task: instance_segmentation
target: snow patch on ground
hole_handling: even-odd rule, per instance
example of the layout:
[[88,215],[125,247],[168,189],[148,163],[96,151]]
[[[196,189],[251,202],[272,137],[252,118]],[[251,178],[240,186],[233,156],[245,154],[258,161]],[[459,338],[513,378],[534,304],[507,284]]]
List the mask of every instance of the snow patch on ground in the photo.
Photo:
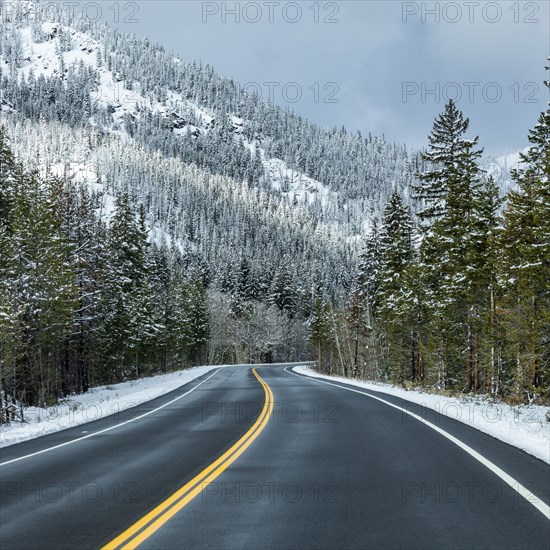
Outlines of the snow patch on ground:
[[170,392],[221,366],[201,366],[171,373],[117,384],[92,388],[86,393],[72,396],[63,400],[59,405],[47,408],[33,407],[26,408],[24,412],[26,421],[0,425],[0,448],[96,420],[117,413],[122,413],[131,408]]
[[[291,168],[282,160],[275,158],[263,159],[263,164],[272,184],[273,188],[282,191],[288,198],[290,202],[297,200],[305,204],[312,204],[316,199],[320,200],[322,204],[335,199],[337,193],[331,192],[320,182],[298,171]],[[261,152],[265,155],[264,151]]]
[[548,407],[531,405],[513,406],[500,402],[493,402],[481,397],[448,397],[415,390],[407,390],[387,384],[351,380],[346,378],[318,374],[309,367],[293,367],[293,371],[313,377],[336,381],[340,381],[350,385],[398,397],[434,410],[453,419],[458,420],[513,446],[517,447],[549,464],[550,464],[550,423],[546,419],[546,415],[549,411]]
[[185,254],[185,251],[190,249],[183,240],[175,238],[167,232],[161,228],[157,226],[152,226],[149,232],[149,238],[150,242],[154,243],[159,247],[166,245],[168,249],[172,249],[177,248],[181,254]]

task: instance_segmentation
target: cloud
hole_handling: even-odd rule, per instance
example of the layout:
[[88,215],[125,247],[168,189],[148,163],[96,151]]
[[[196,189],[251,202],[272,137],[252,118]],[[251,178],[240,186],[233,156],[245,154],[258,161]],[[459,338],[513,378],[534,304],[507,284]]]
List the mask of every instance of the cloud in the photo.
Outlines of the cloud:
[[[255,2],[262,10],[262,18],[256,23],[246,22],[242,12],[239,24],[229,10],[223,17],[220,6],[230,9],[238,4],[243,8],[248,2],[216,2],[220,9],[204,21],[205,4],[214,9],[213,2],[162,2],[140,1],[140,23],[129,26],[126,30],[148,36],[187,59],[196,59],[214,66],[217,71],[242,83],[258,82],[267,95],[266,82],[280,82],[279,92],[287,82],[299,82],[304,97],[297,103],[291,105],[279,96],[279,104],[286,105],[323,126],[344,126],[363,133],[386,134],[390,139],[415,145],[424,143],[433,119],[444,107],[444,93],[438,98],[423,93],[437,86],[451,93],[450,82],[458,82],[463,96],[460,105],[472,120],[472,128],[477,129],[488,149],[496,152],[522,148],[525,144],[527,131],[534,123],[544,103],[542,81],[545,77],[543,68],[548,54],[548,4],[544,2],[473,2],[475,19],[469,23],[468,2],[389,2],[385,1],[337,2],[299,2],[303,13],[298,21],[290,23],[282,17],[282,8],[292,3],[281,0],[270,23],[267,2]],[[338,103],[323,103],[310,87],[317,85],[321,88],[332,81],[338,85]],[[493,81],[500,85],[502,97],[496,104],[483,97],[483,86]],[[419,88],[418,94],[403,101],[403,82],[415,82]],[[539,83],[538,103],[526,103],[530,90],[523,87],[530,82]],[[426,14],[422,23],[422,5],[432,10],[438,4],[440,22],[436,23]],[[463,83],[478,82],[472,102]],[[462,18],[453,24],[453,4],[462,6]],[[496,7],[481,9],[491,3],[501,7],[500,21],[489,23],[498,11]],[[403,12],[412,6],[419,12],[404,19]],[[536,5],[536,14],[524,8]],[[518,4],[518,12],[508,9]],[[523,22],[538,19],[538,23]]]

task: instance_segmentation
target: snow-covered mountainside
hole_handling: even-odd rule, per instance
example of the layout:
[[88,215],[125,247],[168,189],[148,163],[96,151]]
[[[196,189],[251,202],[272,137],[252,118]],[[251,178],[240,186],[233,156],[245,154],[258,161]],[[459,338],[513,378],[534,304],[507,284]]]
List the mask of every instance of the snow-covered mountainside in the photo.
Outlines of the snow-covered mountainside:
[[527,153],[528,147],[523,150],[499,156],[489,157],[484,158],[483,167],[486,171],[488,175],[492,176],[498,184],[502,194],[505,195],[507,191],[514,187],[514,183],[511,176],[511,172],[520,168],[521,166],[521,153]]
[[[0,99],[2,117],[18,153],[32,163],[86,165],[93,182],[105,186],[105,192],[128,191],[136,202],[146,202],[150,222],[169,236],[184,242],[193,241],[198,250],[210,256],[209,246],[181,225],[176,236],[171,235],[176,225],[166,217],[188,218],[196,216],[180,203],[176,211],[171,197],[160,198],[166,209],[148,203],[162,188],[158,175],[143,188],[143,180],[120,169],[122,163],[139,172],[145,161],[156,164],[161,157],[182,171],[196,170],[225,189],[234,187],[245,202],[264,203],[260,220],[275,209],[313,236],[329,233],[337,248],[346,247],[370,229],[372,217],[379,216],[391,192],[398,189],[406,198],[415,173],[421,166],[418,155],[402,146],[388,143],[382,138],[364,137],[335,129],[321,129],[298,116],[241,91],[235,82],[217,76],[209,65],[203,67],[169,55],[161,47],[65,12],[46,9],[45,3],[23,0],[5,4],[0,39]],[[500,181],[503,190],[509,185],[508,166],[488,158],[487,167]],[[63,142],[53,137],[63,135]]]

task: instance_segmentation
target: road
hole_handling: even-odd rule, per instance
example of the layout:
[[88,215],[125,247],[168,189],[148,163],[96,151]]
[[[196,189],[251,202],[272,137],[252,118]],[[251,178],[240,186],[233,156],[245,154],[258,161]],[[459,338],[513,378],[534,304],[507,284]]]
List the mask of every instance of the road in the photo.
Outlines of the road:
[[337,383],[329,384],[293,373],[283,366],[240,366],[216,370],[160,398],[121,414],[2,449],[1,465],[0,548],[16,549],[144,548],[149,549],[211,548],[290,549],[328,548],[373,549],[550,549],[550,520],[546,516],[550,499],[550,465],[465,425],[394,397]]

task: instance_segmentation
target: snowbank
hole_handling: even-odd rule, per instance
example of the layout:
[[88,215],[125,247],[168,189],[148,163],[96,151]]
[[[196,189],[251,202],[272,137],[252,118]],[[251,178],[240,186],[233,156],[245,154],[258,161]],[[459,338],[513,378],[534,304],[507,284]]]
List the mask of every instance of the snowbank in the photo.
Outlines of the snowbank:
[[47,408],[32,407],[26,408],[24,413],[26,422],[13,422],[8,425],[0,425],[0,448],[68,428],[76,426],[114,414],[119,413],[168,393],[214,369],[220,368],[220,366],[202,366],[166,374],[113,385],[92,388],[86,393],[73,396],[63,400],[59,405]]
[[336,381],[340,381],[350,385],[398,397],[434,410],[439,413],[469,425],[502,441],[519,448],[550,464],[550,423],[545,419],[549,407],[537,406],[513,406],[500,402],[493,402],[481,397],[466,396],[462,397],[448,397],[419,391],[407,390],[387,384],[351,380],[346,378],[322,375],[314,372],[310,367],[293,367],[293,371],[313,377]]

